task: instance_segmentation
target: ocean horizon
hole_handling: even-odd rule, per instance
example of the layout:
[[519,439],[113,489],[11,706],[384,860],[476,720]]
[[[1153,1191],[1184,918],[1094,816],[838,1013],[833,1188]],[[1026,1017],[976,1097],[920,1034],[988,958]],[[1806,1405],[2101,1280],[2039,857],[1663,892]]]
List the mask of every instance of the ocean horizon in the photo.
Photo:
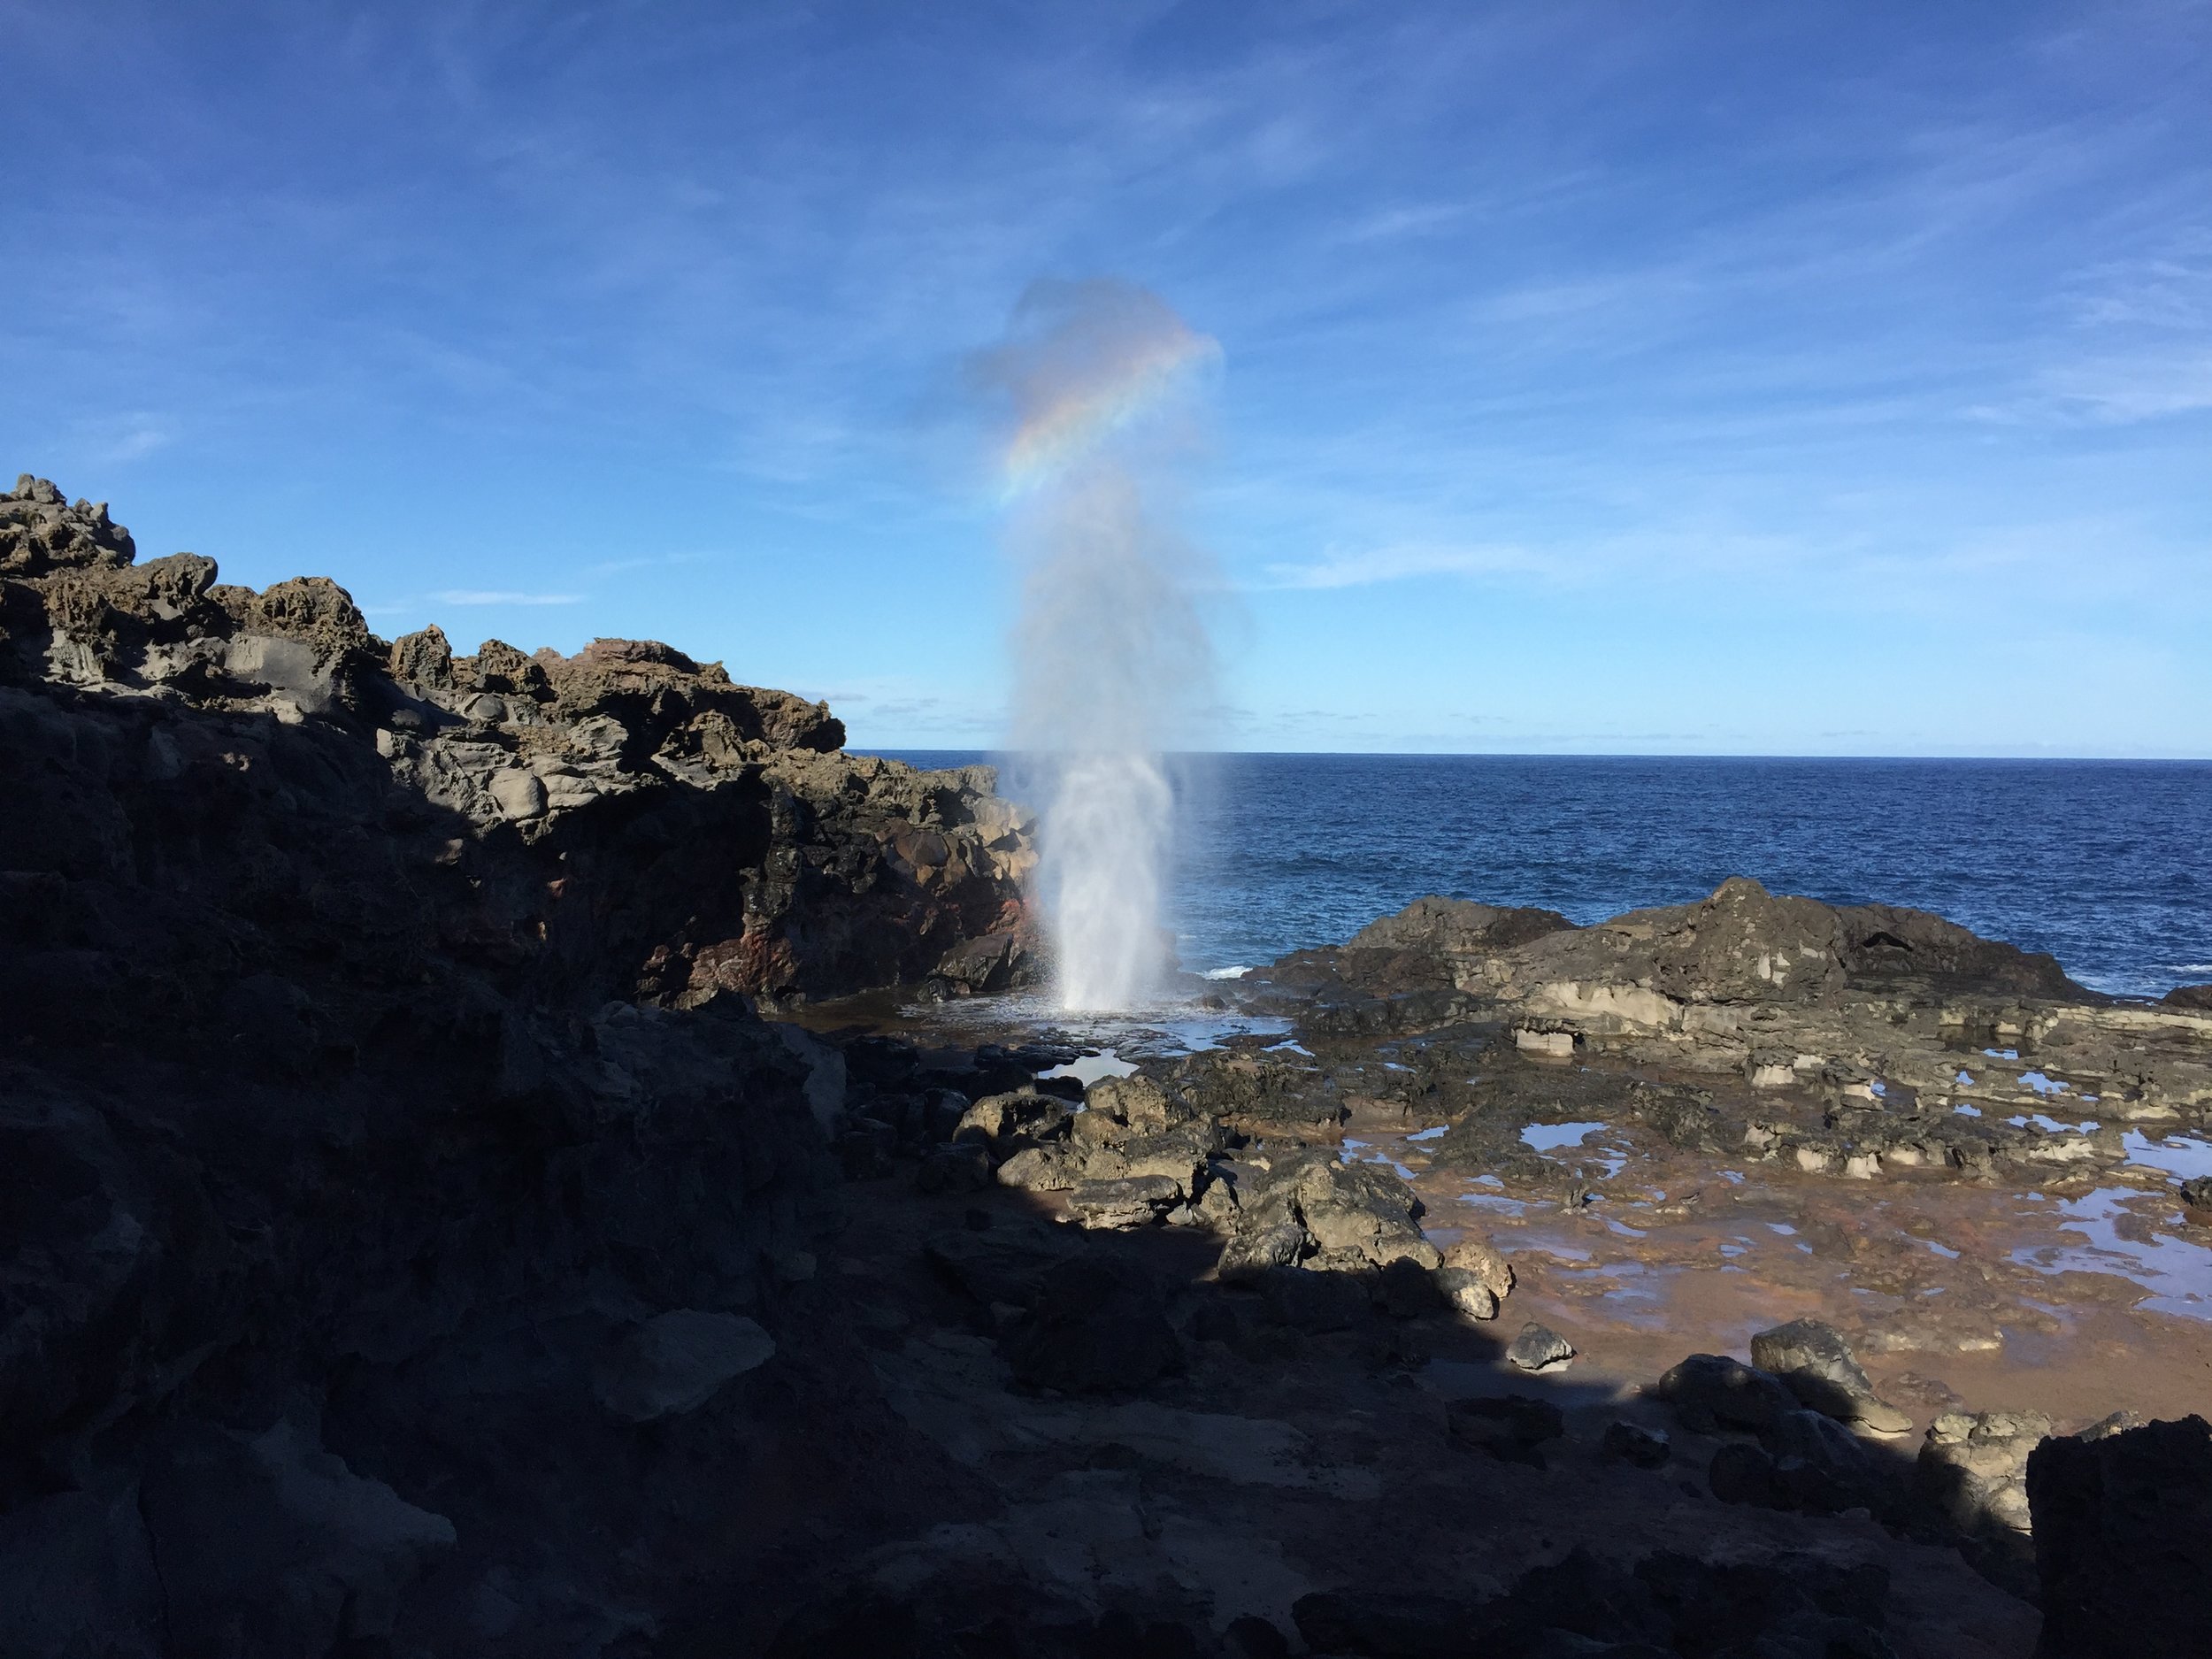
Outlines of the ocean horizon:
[[[2212,760],[2103,758],[1524,755],[1218,751],[1171,756],[1180,818],[1169,914],[1184,967],[1203,972],[1256,965],[1295,949],[1333,943],[1426,894],[1553,909],[1584,925],[1632,909],[1692,902],[1732,874],[1835,904],[1880,902],[1932,911],[1992,938],[2049,953],[2079,982],[2107,994],[2152,997],[2212,977]],[[1025,760],[1001,750],[859,749],[923,766],[998,765],[1004,793],[1023,799]]]

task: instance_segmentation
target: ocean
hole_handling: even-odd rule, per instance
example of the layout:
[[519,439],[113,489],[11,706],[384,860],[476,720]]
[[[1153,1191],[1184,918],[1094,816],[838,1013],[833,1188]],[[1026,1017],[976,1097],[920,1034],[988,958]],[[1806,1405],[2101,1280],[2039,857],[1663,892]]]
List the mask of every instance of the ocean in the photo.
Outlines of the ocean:
[[[1555,910],[1585,925],[1631,909],[1694,901],[1732,874],[1838,904],[1880,902],[1932,910],[1987,936],[2053,954],[2078,981],[2111,994],[2159,996],[2177,984],[2212,980],[2212,763],[1237,754],[1180,758],[1178,766],[1183,826],[1171,910],[1184,967],[1198,972],[1260,964],[1295,948],[1341,941],[1366,923],[1427,893]],[[999,760],[968,751],[897,752],[895,757],[932,767]],[[1018,768],[1008,769],[1008,793],[1018,794]]]

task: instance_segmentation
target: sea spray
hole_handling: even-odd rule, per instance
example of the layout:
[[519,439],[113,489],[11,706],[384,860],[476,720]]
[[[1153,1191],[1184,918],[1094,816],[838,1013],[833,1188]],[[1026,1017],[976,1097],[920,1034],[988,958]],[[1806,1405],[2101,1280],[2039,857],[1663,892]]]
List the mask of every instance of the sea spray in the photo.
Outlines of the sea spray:
[[1162,908],[1172,861],[1175,797],[1165,754],[1193,738],[1195,715],[1210,702],[1211,654],[1195,596],[1206,564],[1171,523],[1178,474],[1192,444],[1194,386],[1220,353],[1154,295],[1118,282],[1038,283],[1021,300],[1003,343],[975,359],[978,378],[1011,406],[1003,473],[1011,546],[1023,572],[1022,603],[1014,636],[1014,703],[1009,741],[1033,771],[1042,804],[1037,894],[1052,934],[1059,1002],[1070,1010],[1125,1010],[1157,994],[1169,956]]

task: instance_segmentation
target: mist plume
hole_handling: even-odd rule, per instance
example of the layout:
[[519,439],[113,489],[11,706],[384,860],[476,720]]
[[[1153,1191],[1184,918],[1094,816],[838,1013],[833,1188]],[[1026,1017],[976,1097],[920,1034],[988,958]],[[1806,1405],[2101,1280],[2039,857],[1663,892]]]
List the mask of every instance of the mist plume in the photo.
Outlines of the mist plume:
[[1122,1011],[1156,995],[1168,961],[1162,906],[1172,867],[1174,795],[1164,757],[1194,738],[1197,714],[1210,701],[1212,655],[1194,593],[1204,560],[1173,526],[1178,480],[1193,445],[1197,388],[1221,352],[1152,293],[1114,281],[1036,283],[1017,306],[1005,341],[974,361],[979,379],[1007,401],[1012,423],[1003,450],[1003,488],[1011,513],[1009,535],[1022,573],[1010,747],[1039,768],[1042,803],[1038,895],[1054,941],[1059,1002],[1069,1010]]

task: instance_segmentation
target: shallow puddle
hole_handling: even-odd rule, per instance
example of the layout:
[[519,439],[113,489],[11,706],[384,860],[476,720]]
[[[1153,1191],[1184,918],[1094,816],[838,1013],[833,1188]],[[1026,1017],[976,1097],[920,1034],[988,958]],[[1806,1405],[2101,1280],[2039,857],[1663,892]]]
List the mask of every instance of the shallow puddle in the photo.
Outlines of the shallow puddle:
[[1040,1073],[1041,1079],[1071,1078],[1083,1084],[1085,1087],[1109,1077],[1117,1078],[1132,1075],[1139,1069],[1136,1063],[1122,1059],[1115,1050],[1109,1048],[1092,1054],[1082,1055],[1074,1061]]
[[2013,1251],[2012,1260],[2047,1274],[2075,1272],[2116,1275],[2150,1292],[2137,1304],[2144,1309],[2212,1321],[2212,1248],[2155,1228],[2155,1220],[2170,1218],[2172,1207],[2128,1188],[2102,1188],[2057,1203],[2058,1229],[2085,1241],[2023,1247]]
[[2140,1131],[2130,1130],[2123,1137],[2128,1163],[2161,1170],[2186,1179],[2212,1175],[2212,1142],[2192,1135],[2176,1134],[2154,1142]]
[[1520,1138],[1524,1143],[1539,1151],[1549,1151],[1563,1148],[1578,1147],[1589,1134],[1609,1127],[1602,1121],[1527,1125],[1520,1131]]
[[[1586,1351],[1584,1365],[1646,1380],[1691,1351],[1747,1353],[1750,1334],[1795,1317],[1824,1317],[1846,1333],[1879,1381],[1892,1378],[1924,1421],[1950,1399],[1980,1409],[2040,1409],[2088,1421],[2124,1404],[2153,1415],[2199,1409],[2212,1386],[2212,1229],[2199,1241],[2171,1195],[2121,1186],[2018,1191],[1916,1171],[1874,1184],[1811,1175],[1777,1163],[1724,1171],[1623,1125],[1586,1121],[1532,1126],[1523,1141],[1562,1164],[1553,1187],[1424,1168],[1413,1179],[1428,1210],[1423,1224],[1440,1245],[1464,1233],[1488,1239],[1513,1262],[1519,1282],[1507,1317],[1551,1322]],[[1624,1166],[1598,1202],[1565,1204],[1566,1176],[1601,1133]],[[1361,1157],[1417,1158],[1415,1133],[1355,1120]],[[2212,1145],[2185,1136],[2153,1143],[2136,1134],[2129,1143],[2170,1165],[2212,1158]]]

